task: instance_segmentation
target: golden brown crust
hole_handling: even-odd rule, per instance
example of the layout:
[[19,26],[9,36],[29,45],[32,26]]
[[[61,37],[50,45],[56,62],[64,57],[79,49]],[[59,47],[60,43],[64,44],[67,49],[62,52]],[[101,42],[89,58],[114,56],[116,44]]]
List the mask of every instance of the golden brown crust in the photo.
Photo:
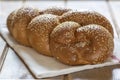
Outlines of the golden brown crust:
[[14,20],[14,18],[16,14],[17,10],[13,10],[15,11],[11,12],[7,19],[7,27],[11,35],[12,35],[12,31]]
[[50,51],[49,48],[49,36],[52,30],[59,24],[59,20],[58,20],[57,16],[50,14],[46,14],[38,16],[31,21],[27,28],[27,34],[30,36],[28,38],[31,46],[36,50],[42,54],[49,56],[52,56]]
[[97,24],[103,26],[104,27],[114,36],[112,25],[110,23],[107,19],[108,18],[106,18],[102,15],[94,11],[86,11],[82,12],[74,11],[70,11],[66,13],[61,16],[60,21],[61,22],[69,21],[73,21],[77,22],[81,25],[82,25]]
[[[72,22],[64,22],[56,27],[52,32],[50,38],[50,49],[54,57],[60,61],[61,62],[65,64],[71,65],[88,64],[95,64],[104,62],[111,54],[113,51],[114,44],[113,43],[113,38],[111,34],[103,27],[102,26],[93,24],[80,27],[77,25],[76,24],[78,23]],[[70,37],[71,38],[67,39],[69,35]],[[66,41],[67,40],[69,41]],[[67,42],[64,42],[65,41]]]
[[52,14],[60,16],[65,13],[71,10],[71,9],[64,8],[58,7],[52,7],[50,8],[49,8],[45,10],[43,10],[43,13],[48,14]]
[[[23,7],[19,9],[15,12],[17,13],[15,15],[14,12],[12,16],[14,17],[13,22],[14,23],[10,22],[8,22],[9,24],[7,25],[10,26],[11,26],[10,32],[11,32],[13,36],[16,40],[17,41],[21,44],[28,46],[29,46],[28,39],[27,41],[26,28],[27,26],[32,19],[37,16],[40,15],[40,11],[37,9],[35,9],[31,7]],[[10,23],[13,25],[9,25]],[[9,17],[8,18],[9,20]]]

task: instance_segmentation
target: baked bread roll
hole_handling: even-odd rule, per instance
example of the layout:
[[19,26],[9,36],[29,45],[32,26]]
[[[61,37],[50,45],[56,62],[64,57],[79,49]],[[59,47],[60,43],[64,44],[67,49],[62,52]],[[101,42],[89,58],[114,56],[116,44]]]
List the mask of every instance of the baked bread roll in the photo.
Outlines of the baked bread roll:
[[55,27],[50,36],[50,49],[54,57],[61,62],[65,64],[72,65],[89,64],[94,64],[101,63],[107,60],[107,59],[111,54],[113,51],[114,44],[113,42],[113,38],[111,34],[110,34],[108,30],[101,26],[100,25],[92,24],[84,26],[79,27],[81,26],[78,23],[74,22],[64,22]]
[[82,12],[74,11],[70,11],[66,13],[61,16],[60,21],[61,22],[70,21],[74,21],[80,24],[81,25],[82,25],[97,24],[102,26],[108,30],[112,35],[113,36],[114,36],[113,31],[112,25],[110,23],[107,19],[108,18],[106,18],[102,15],[96,12],[92,11],[86,11]]
[[52,14],[60,16],[65,13],[71,10],[71,9],[64,8],[60,7],[52,7],[50,8],[49,8],[45,10],[43,10],[43,13],[46,14]]
[[28,38],[29,41],[31,46],[40,53],[48,56],[52,56],[50,51],[49,48],[49,36],[52,31],[59,23],[59,21],[56,15],[48,14],[44,14],[39,16],[38,16],[33,19],[29,24],[27,28],[27,34],[29,35]]
[[31,7],[23,7],[17,10],[12,12],[9,16],[7,20],[7,25],[10,32],[17,42],[18,42],[23,45],[28,46],[29,46],[29,44],[27,38],[26,32],[26,28],[30,21],[35,17],[41,14],[41,12],[37,9],[35,9]]

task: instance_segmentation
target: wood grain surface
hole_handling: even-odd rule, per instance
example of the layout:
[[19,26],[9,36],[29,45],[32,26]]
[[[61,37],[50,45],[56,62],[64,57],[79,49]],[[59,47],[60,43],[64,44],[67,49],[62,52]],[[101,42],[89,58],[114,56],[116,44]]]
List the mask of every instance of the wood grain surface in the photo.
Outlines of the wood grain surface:
[[110,1],[109,4],[111,9],[112,17],[113,17],[116,28],[117,33],[118,31],[118,36],[120,39],[120,1]]

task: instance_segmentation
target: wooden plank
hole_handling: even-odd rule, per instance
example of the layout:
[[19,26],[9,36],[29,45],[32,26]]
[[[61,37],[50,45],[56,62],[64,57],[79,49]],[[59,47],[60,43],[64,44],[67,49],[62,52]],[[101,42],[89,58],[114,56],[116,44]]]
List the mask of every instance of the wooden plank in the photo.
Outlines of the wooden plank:
[[[0,20],[2,17],[1,18],[2,13],[2,9],[0,5]],[[1,20],[0,22],[0,27],[1,25]],[[1,2],[0,0],[0,4],[1,6]]]
[[[73,0],[76,1],[108,1],[106,0]],[[69,1],[74,1],[72,0],[66,0]]]
[[4,48],[6,44],[4,40],[0,37],[0,61],[1,59],[1,58]]
[[65,1],[63,0],[58,0],[56,1],[52,0],[54,1],[50,0],[52,1],[47,0],[45,1],[46,0],[36,1],[38,0],[34,1],[29,0],[27,1],[26,1],[25,5],[32,6],[43,10],[44,9],[54,6],[54,7],[58,6],[59,7],[65,7]]
[[85,10],[91,10],[96,11],[100,13],[105,16],[105,17],[109,19],[109,20],[113,26],[114,32],[114,36],[117,37],[118,37],[117,34],[115,27],[113,23],[113,21],[111,17],[109,9],[107,5],[106,1],[70,1],[67,3],[67,7],[73,9],[75,9],[76,11],[76,9],[81,11],[82,9],[82,11]]
[[0,79],[6,79],[4,78],[15,79],[19,79],[17,78],[22,79],[32,79],[33,78],[24,65],[16,55],[11,49],[9,49],[8,54],[4,63],[3,67],[1,71]]
[[109,3],[112,14],[116,28],[117,28],[118,36],[120,39],[120,1],[109,1]]
[[68,74],[64,75],[62,80],[73,80],[72,75],[71,74]]
[[[6,43],[1,37],[0,35],[0,72],[1,70],[3,65],[7,52],[7,47],[5,47]],[[1,6],[2,4],[0,0],[0,27],[2,27],[2,22],[3,17],[2,14],[3,16],[2,12],[2,7]],[[4,50],[4,48],[5,48],[5,49]]]
[[116,68],[118,69],[114,69],[113,72],[113,80],[120,80],[120,68]]
[[[0,72],[2,67],[2,66],[4,62],[5,56],[7,54],[4,54],[5,52],[4,48],[6,44],[4,40],[0,37]],[[0,28],[2,26],[1,23],[2,25],[1,21],[3,20],[1,20],[2,16],[1,18],[2,14],[1,12],[2,12],[1,8],[2,9],[0,5]],[[0,4],[1,6],[1,2],[0,0]],[[4,51],[3,52],[3,50],[4,50]]]
[[104,67],[96,69],[88,70],[77,72],[72,74],[72,76],[74,79],[75,80],[120,80],[120,76],[117,75],[120,75],[120,70],[117,68],[120,68],[120,65],[113,65],[115,66]]
[[22,6],[22,1],[1,1],[1,6],[0,4],[1,10],[1,17],[2,21],[1,19],[1,24],[6,24],[6,20],[8,15],[14,10]]
[[110,1],[120,1],[118,0],[107,0]]
[[3,51],[1,56],[0,59],[0,72],[1,72],[4,62],[6,58],[8,51],[9,47],[6,43],[6,47],[5,45],[4,50],[1,51]]

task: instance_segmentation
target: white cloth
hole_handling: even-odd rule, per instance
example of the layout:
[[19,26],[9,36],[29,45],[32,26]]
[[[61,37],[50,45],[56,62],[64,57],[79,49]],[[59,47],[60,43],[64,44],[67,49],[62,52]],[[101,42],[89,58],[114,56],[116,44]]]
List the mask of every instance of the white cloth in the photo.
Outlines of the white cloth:
[[114,39],[115,46],[114,53],[113,55],[115,56],[111,58],[107,61],[105,63],[93,65],[87,65],[71,66],[65,65],[54,59],[55,58],[45,56],[38,53],[34,50],[31,48],[23,46],[17,43],[11,36],[8,31],[6,27],[1,27],[0,30],[1,35],[10,46],[16,53],[16,54],[20,56],[21,58],[31,71],[36,77],[37,78],[44,78],[56,76],[66,74],[75,72],[84,70],[96,68],[100,67],[113,65],[118,64],[119,64],[120,60],[119,62],[120,58],[120,40],[116,39]]

